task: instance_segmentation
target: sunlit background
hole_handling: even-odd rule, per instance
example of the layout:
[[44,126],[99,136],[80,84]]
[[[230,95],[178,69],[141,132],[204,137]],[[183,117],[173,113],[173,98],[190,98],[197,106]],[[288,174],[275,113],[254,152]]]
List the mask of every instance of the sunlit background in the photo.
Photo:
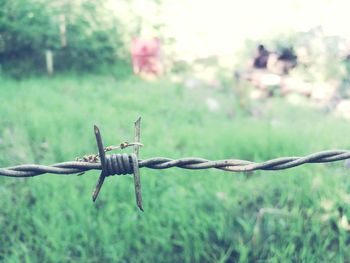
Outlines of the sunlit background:
[[[229,1],[225,0],[211,1],[163,1],[159,4],[140,0],[129,3],[123,2],[110,1],[107,5],[112,10],[111,14],[121,18],[126,28],[138,28],[141,36],[160,36],[174,40],[174,49],[183,59],[216,55],[232,55],[238,50],[244,48],[246,39],[252,39],[257,41],[282,34],[291,34],[297,32],[307,32],[315,28],[321,27],[325,36],[341,36],[349,40],[350,30],[347,25],[349,2],[344,0],[327,0],[319,1],[315,0],[305,1],[288,0],[284,1],[273,0],[261,1],[250,0],[246,1]],[[141,21],[139,25],[135,17],[139,17]]]

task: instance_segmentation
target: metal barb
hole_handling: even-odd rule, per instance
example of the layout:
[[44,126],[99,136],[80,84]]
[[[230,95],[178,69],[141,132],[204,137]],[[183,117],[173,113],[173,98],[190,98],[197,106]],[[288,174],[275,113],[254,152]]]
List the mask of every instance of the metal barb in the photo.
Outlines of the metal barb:
[[99,151],[99,155],[102,169],[101,173],[94,190],[93,193],[92,198],[93,202],[95,202],[97,198],[102,186],[106,176],[104,171],[106,170],[104,168],[106,164],[105,153],[105,152],[101,136],[99,128],[95,125],[94,126],[94,131],[96,139],[97,145]]
[[136,156],[136,161],[133,161],[133,168],[134,174],[133,172],[136,201],[137,206],[138,206],[141,211],[145,211],[144,210],[142,206],[142,201],[141,184],[139,168],[138,161],[139,156],[140,138],[140,131],[141,117],[139,117],[135,122],[134,124],[135,128],[135,134],[134,138],[135,144],[133,148],[134,149],[134,153]]
[[135,130],[134,131],[134,141],[135,143],[133,148],[134,150],[135,155],[139,158],[139,149],[142,145],[140,141],[141,118],[140,116],[134,123]]
[[[136,203],[140,210],[144,211],[142,204],[141,185],[139,167],[138,162],[138,158],[140,143],[140,119],[139,117],[135,124],[135,138],[134,151],[134,155],[131,159],[133,168],[133,172],[134,184],[135,189]],[[107,172],[106,163],[107,165],[106,156],[106,148],[104,148],[100,131],[98,127],[94,124],[94,131],[99,152],[100,161],[102,170],[99,178],[98,179],[97,183],[93,192],[92,199],[94,203],[97,198],[103,184],[106,176],[108,176]]]

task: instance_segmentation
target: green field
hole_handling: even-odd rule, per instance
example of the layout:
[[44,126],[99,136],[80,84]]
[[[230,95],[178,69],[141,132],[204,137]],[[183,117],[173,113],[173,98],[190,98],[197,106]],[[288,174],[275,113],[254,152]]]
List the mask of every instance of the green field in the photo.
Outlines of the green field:
[[[145,213],[140,212],[135,205],[132,176],[108,177],[96,203],[91,202],[91,193],[99,175],[99,171],[90,171],[81,176],[71,175],[45,175],[28,179],[0,178],[0,261],[7,262],[349,262],[350,254],[349,247],[350,239],[348,221],[350,197],[349,170],[341,162],[332,164],[313,164],[283,171],[242,174],[212,170],[192,171],[174,168],[166,170],[141,169]],[[164,79],[153,82],[144,82],[135,78],[116,79],[110,76],[70,76],[19,80],[0,79],[0,167],[24,163],[48,164],[72,160],[79,156],[97,152],[93,129],[94,123],[100,127],[106,146],[133,139],[133,123],[138,116],[142,116],[142,139],[141,158],[161,156],[173,158],[196,156],[211,159],[233,158],[260,161],[281,156],[297,156],[328,149],[349,149],[350,122],[327,115],[304,104],[293,106],[278,98],[250,105],[253,115],[240,108],[230,87],[220,90],[212,90],[204,88],[188,89]],[[222,105],[218,111],[210,112],[205,104],[208,97],[215,98]]]

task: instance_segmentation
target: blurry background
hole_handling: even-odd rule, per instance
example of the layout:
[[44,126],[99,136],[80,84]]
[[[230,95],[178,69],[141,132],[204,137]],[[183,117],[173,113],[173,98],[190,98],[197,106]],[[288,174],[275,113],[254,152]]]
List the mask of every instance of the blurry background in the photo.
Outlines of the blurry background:
[[[350,30],[347,24],[348,3],[344,0],[302,1],[291,0],[243,1],[172,1],[168,0],[142,1],[82,1],[0,0],[0,168],[25,163],[48,164],[70,160],[97,152],[93,131],[93,124],[100,126],[106,146],[133,140],[133,123],[138,116],[142,117],[141,140],[145,146],[141,150],[141,158],[160,156],[175,158],[195,156],[211,159],[231,158],[260,161],[283,156],[300,156],[327,149],[350,149],[348,137],[350,110]],[[349,165],[345,162],[328,164],[307,165],[283,171],[234,174],[212,170],[191,171],[179,169],[157,170],[141,169],[145,213],[141,213],[135,206],[132,177],[108,177],[96,203],[91,202],[91,192],[99,175],[99,171],[90,171],[81,176],[45,175],[28,179],[0,178],[0,262],[168,262],[347,262],[349,257],[350,225],[348,218],[350,198]]]

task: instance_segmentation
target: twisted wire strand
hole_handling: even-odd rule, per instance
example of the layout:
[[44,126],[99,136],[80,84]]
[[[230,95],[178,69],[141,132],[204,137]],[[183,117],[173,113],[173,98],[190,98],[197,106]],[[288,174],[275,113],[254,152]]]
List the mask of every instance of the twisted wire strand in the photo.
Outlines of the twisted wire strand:
[[[201,158],[193,157],[177,159],[173,159],[162,157],[156,157],[139,161],[139,168],[162,169],[166,169],[176,167],[184,169],[208,169],[213,168],[231,172],[246,172],[258,170],[280,170],[287,169],[309,163],[326,163],[350,159],[350,151],[346,150],[329,150],[312,154],[302,157],[284,157],[272,159],[264,162],[258,163],[250,161],[237,159],[215,160],[214,161]],[[49,166],[36,164],[20,165],[4,168],[0,168],[0,176],[17,177],[29,177],[41,175],[46,173],[57,174],[76,174],[85,172],[91,170],[102,170],[100,162],[97,163],[72,161],[68,162],[57,163]]]

